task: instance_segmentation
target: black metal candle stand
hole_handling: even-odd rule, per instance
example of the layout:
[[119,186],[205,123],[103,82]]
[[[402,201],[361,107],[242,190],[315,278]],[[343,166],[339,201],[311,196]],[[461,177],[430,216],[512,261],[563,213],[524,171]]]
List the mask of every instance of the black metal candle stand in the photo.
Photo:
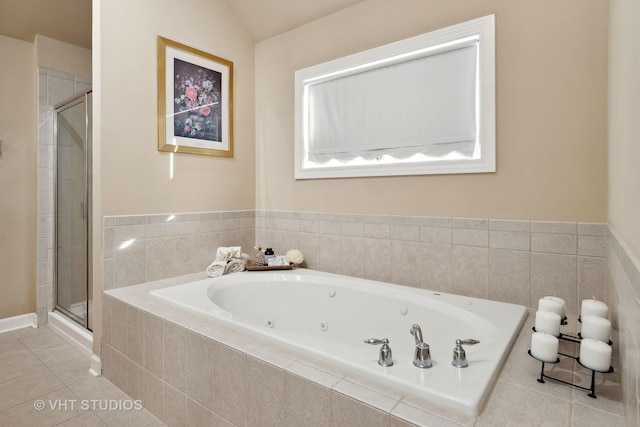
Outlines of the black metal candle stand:
[[[579,357],[573,356],[558,352],[559,356],[567,357],[575,360],[583,367],[591,371],[591,386],[588,388],[550,376],[544,373],[545,363],[550,363],[555,364],[561,362],[559,357],[553,362],[543,361],[532,355],[531,350],[528,350],[528,354],[535,359],[541,362],[541,368],[540,377],[536,380],[540,383],[545,383],[545,378],[589,392],[588,396],[592,398],[597,398],[595,391],[595,376],[596,372],[605,373],[610,373],[614,372],[614,368],[612,366],[606,371],[597,371],[586,366],[581,363]],[[580,335],[576,336],[560,333],[557,339],[579,344],[580,344],[582,339]],[[612,346],[612,342],[610,339],[608,345]],[[535,326],[531,329],[536,332]]]

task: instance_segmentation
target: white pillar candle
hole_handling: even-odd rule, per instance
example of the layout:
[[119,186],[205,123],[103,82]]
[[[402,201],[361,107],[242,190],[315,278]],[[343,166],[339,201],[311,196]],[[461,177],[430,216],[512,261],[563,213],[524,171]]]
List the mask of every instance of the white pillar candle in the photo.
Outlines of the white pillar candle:
[[586,299],[582,300],[581,307],[581,318],[587,315],[594,315],[599,316],[603,318],[608,316],[608,309],[607,305],[603,302],[593,299]]
[[558,358],[558,350],[559,342],[557,337],[543,332],[532,332],[531,349],[531,355],[540,361],[549,362],[556,362]]
[[610,346],[601,341],[589,338],[581,340],[579,360],[582,365],[590,369],[601,372],[606,372],[610,369],[611,363],[611,355],[612,351]]
[[558,301],[551,299],[549,299],[554,297],[544,297],[539,299],[538,310],[541,311],[550,311],[556,313],[562,317],[564,314],[564,305]]
[[535,328],[536,332],[545,332],[556,337],[560,335],[560,331],[561,317],[557,313],[549,311],[537,311],[535,319]]
[[592,315],[585,315],[581,317],[582,324],[581,329],[581,338],[590,338],[599,340],[608,343],[611,329],[611,323],[608,319]]
[[566,317],[566,304],[564,299],[558,297],[552,296],[546,296],[542,299],[547,299],[553,301],[554,301],[560,304],[562,308],[562,312],[557,314],[560,314],[561,317]]

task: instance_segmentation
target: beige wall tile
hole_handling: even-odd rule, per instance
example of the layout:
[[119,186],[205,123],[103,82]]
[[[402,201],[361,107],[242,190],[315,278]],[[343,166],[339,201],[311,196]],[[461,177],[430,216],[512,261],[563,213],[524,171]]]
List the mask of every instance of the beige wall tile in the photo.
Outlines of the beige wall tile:
[[341,244],[342,260],[342,274],[353,277],[364,277],[365,269],[365,258],[364,237],[356,237],[342,236]]
[[488,293],[489,299],[528,306],[530,305],[530,253],[527,251],[520,251],[497,249],[490,248],[489,251],[489,266]]
[[578,300],[579,304],[583,299],[595,298],[601,301],[607,301],[607,296],[605,279],[606,265],[606,259],[602,258],[583,257],[579,255],[578,260]]
[[143,380],[144,370],[142,366],[132,360],[127,358],[125,362],[126,366],[126,376],[124,392],[128,394],[133,400],[142,400],[144,396],[144,385]]
[[187,397],[186,418],[186,425],[189,427],[208,427],[213,426],[214,419],[213,412],[198,403]]
[[283,370],[249,357],[247,361],[247,418],[246,423],[247,427],[281,427],[284,423],[284,377],[285,375]]
[[111,344],[111,333],[112,315],[111,310],[113,298],[106,294],[102,293],[102,341],[108,344]]
[[214,349],[215,356],[214,361],[214,412],[236,425],[245,425],[247,406],[247,359],[245,354],[216,343]]
[[186,391],[186,358],[187,336],[187,330],[171,322],[164,321],[163,334],[164,370],[164,381],[171,385],[182,392]]
[[187,406],[187,398],[183,393],[167,384],[164,385],[164,405],[162,421],[169,426],[186,427],[187,413],[186,414]]
[[544,233],[531,233],[531,251],[534,252],[561,253],[559,254],[577,254],[577,235]]
[[[377,410],[381,411],[388,414],[398,402],[400,398],[397,395],[395,398],[381,393],[377,387],[363,384],[358,384],[350,378],[348,379],[344,379],[337,383],[332,389],[333,393],[338,393],[343,396],[348,397]],[[367,380],[362,381],[366,382]]]
[[336,392],[331,392],[331,399],[332,425],[338,427],[351,427],[360,425],[370,427],[388,427],[390,418],[388,413],[383,412]]
[[391,241],[386,239],[376,239],[364,238],[364,277],[368,279],[373,280],[388,282],[391,280],[390,268],[391,262],[389,255],[391,246]]
[[212,340],[190,331],[187,334],[186,370],[187,374],[186,383],[186,395],[210,410],[213,410],[214,350],[214,343]]
[[389,239],[391,234],[391,227],[389,224],[379,223],[364,223],[364,237],[370,238],[385,239]]
[[528,251],[530,250],[530,236],[529,232],[493,230],[489,230],[489,247],[501,249],[510,249]]
[[436,415],[422,410],[406,403],[400,401],[392,411],[391,415],[392,415],[391,419],[396,418],[393,425],[405,426],[407,422],[411,425],[428,426],[456,427],[461,425],[450,421]]
[[200,234],[198,237],[198,271],[204,271],[210,264],[215,258],[215,254],[217,249],[220,245],[220,233],[209,233],[205,234]]
[[419,287],[420,283],[419,270],[419,261],[421,244],[416,242],[401,241],[395,240],[391,240],[390,261],[390,282],[408,286]]
[[579,235],[578,238],[578,255],[604,257],[606,256],[606,244],[604,236],[589,236]]
[[294,375],[286,373],[284,381],[285,386],[284,415],[284,426],[289,427],[300,427],[298,426],[312,427],[316,426],[321,427],[326,426],[331,424],[331,391],[328,389]]
[[530,221],[530,229],[532,233],[546,233],[569,234],[577,234],[577,223],[573,222],[564,222],[542,221]]
[[129,305],[126,305],[126,356],[139,364],[143,364],[143,333],[144,323],[143,312]]
[[319,269],[319,235],[315,233],[304,233],[300,232],[299,235],[299,248],[303,254],[305,258],[305,262],[308,268],[315,269]]
[[164,373],[163,365],[164,361],[164,356],[163,319],[146,312],[143,315],[143,366],[158,377],[163,379]]
[[321,234],[319,236],[319,257],[318,268],[323,271],[327,272],[340,274],[342,270],[342,259],[341,238],[339,235]]
[[119,300],[114,298],[111,304],[112,309],[111,310],[111,343],[112,347],[122,353],[126,352],[126,304]]
[[572,255],[568,255],[541,253],[531,252],[531,304],[537,307],[537,301],[544,296],[557,296],[565,299],[567,312],[569,314],[577,314],[579,309],[577,298],[577,257]]
[[404,241],[413,241],[415,242],[420,241],[420,229],[419,225],[405,224],[390,224],[390,235],[391,239],[395,240]]
[[142,283],[146,281],[146,244],[145,240],[135,240],[128,246],[120,248],[124,242],[120,240],[114,243],[115,262],[114,277],[114,287],[118,288],[124,286],[128,286],[134,284]]
[[452,228],[452,243],[455,245],[476,246],[479,247],[488,247],[489,235],[488,230],[484,229],[474,229],[456,228]]
[[481,298],[488,298],[488,248],[484,248],[467,246],[460,246],[454,245],[452,248],[452,276],[451,291],[456,294]]
[[420,287],[426,289],[436,291],[447,292],[451,292],[452,274],[452,245],[422,243],[421,248],[421,253],[419,262],[420,274]]
[[143,407],[159,418],[163,420],[164,396],[164,384],[162,380],[144,368],[143,375]]
[[530,233],[530,222],[521,220],[509,220],[493,219],[489,219],[489,230],[504,231],[521,232]]
[[581,235],[602,236],[606,236],[606,231],[607,227],[606,224],[600,223],[578,223],[578,234]]
[[341,236],[364,237],[364,223],[360,222],[341,222],[340,231]]
[[423,242],[428,243],[451,244],[452,240],[452,229],[447,227],[439,227],[423,225],[420,228],[420,241]]
[[198,239],[197,235],[182,235],[174,238],[174,247],[173,251],[174,255],[174,272],[176,276],[178,276],[193,273],[199,271],[198,266]]
[[151,239],[165,237],[172,237],[174,232],[174,223],[170,221],[171,222],[166,222],[166,216],[162,216],[159,220],[161,222],[152,222],[146,224],[146,238]]

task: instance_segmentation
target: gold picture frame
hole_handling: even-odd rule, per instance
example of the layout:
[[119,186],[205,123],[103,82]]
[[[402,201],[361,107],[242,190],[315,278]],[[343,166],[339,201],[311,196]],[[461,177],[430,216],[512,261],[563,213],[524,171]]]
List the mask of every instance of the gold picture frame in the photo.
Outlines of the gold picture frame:
[[230,157],[234,156],[233,137],[233,62],[168,39],[158,36],[157,42],[158,58],[158,147],[159,151]]

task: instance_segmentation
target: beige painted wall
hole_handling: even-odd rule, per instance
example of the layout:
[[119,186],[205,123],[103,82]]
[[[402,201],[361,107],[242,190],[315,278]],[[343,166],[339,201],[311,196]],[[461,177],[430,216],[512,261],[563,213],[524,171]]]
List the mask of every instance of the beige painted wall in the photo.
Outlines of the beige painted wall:
[[[604,222],[606,218],[607,166],[607,59],[608,3],[600,0],[547,0],[532,2],[507,0],[399,1],[371,0],[258,44],[256,50],[257,208],[263,209],[524,219]],[[497,146],[497,172],[493,174],[445,175],[295,181],[293,167],[294,94],[293,77],[295,70],[489,14],[496,14]]]
[[630,248],[636,259],[640,259],[640,123],[638,116],[640,105],[640,52],[637,45],[640,38],[640,3],[634,0],[612,0],[610,22],[610,57],[609,80],[610,87],[609,108],[609,179],[608,222]]
[[34,42],[37,58],[37,65],[78,75],[88,77],[92,76],[91,63],[91,50],[76,46],[37,34]]
[[11,60],[0,60],[0,137],[2,141],[3,154],[0,161],[0,319],[33,312],[35,308],[36,272],[37,206],[37,153],[36,130],[36,90],[33,44],[0,35],[0,56]]
[[[178,3],[149,0],[135,1],[101,1],[101,109],[102,215],[252,209],[255,203],[254,92],[254,44],[224,0],[191,0]],[[227,158],[187,154],[173,154],[173,179],[169,178],[172,154],[157,150],[156,41],[158,35],[168,38],[234,62],[234,135],[235,157]]]

